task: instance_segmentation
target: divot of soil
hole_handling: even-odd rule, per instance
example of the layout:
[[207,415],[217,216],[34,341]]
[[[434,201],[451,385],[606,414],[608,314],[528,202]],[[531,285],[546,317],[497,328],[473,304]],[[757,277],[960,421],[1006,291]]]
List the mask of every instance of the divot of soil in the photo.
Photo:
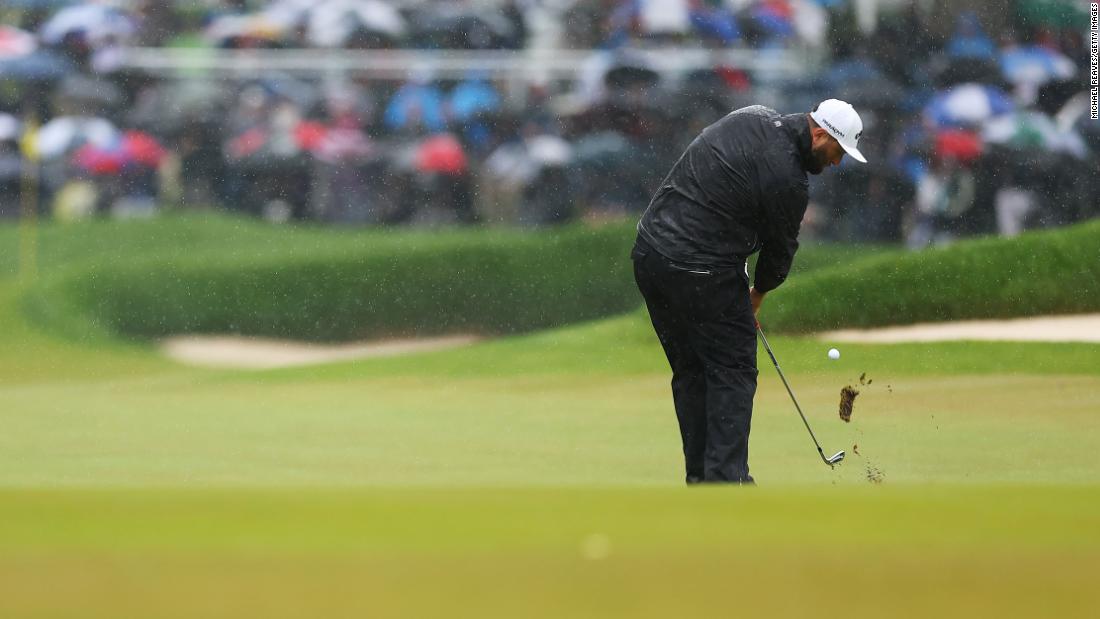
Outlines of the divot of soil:
[[850,422],[853,409],[854,400],[859,393],[859,391],[851,386],[845,386],[841,391],[841,397],[839,407],[839,417],[845,422]]

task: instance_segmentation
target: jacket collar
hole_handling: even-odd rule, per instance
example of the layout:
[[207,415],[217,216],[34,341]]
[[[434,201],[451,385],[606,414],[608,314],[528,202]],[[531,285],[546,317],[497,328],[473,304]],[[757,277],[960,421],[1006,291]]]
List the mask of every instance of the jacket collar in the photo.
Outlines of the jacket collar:
[[801,113],[783,116],[783,128],[792,141],[804,170],[808,170],[813,165],[812,138],[807,114]]

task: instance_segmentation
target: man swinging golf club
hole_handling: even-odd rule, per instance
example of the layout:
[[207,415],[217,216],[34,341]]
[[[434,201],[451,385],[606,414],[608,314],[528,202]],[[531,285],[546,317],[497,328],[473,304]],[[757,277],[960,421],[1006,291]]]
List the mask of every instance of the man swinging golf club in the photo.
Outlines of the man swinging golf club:
[[[846,152],[860,162],[867,162],[856,146],[864,126],[852,105],[831,98],[820,103],[812,112],[784,115],[760,105],[738,109],[702,131],[673,166],[638,223],[638,235],[632,254],[636,282],[644,298],[655,330],[671,366],[673,399],[683,443],[687,482],[754,483],[748,468],[748,441],[757,376],[756,315],[766,294],[784,282],[798,246],[797,236],[807,205],[807,173],[819,174],[828,166],[839,164]],[[751,286],[745,259],[756,251],[761,252]]]

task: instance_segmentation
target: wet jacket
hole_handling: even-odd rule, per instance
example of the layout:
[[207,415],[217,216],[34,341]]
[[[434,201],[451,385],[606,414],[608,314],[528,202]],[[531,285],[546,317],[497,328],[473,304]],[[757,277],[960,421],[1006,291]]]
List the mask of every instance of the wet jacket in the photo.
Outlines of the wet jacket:
[[797,237],[808,200],[806,170],[812,167],[811,137],[806,114],[781,115],[771,109],[757,105],[736,110],[703,130],[682,155],[658,189],[638,225],[639,238],[674,264],[712,269],[742,268],[748,256],[760,250],[754,285],[759,292],[767,292],[779,286],[787,276],[798,245]]

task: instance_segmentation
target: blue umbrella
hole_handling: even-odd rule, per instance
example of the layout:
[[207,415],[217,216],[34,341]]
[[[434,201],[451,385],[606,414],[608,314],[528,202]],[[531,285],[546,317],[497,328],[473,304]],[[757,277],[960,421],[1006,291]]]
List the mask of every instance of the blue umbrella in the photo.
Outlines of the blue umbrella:
[[1038,46],[1027,46],[1010,49],[1002,54],[1000,61],[1001,70],[1005,78],[1011,83],[1023,83],[1043,84],[1055,79],[1070,79],[1076,74],[1077,68],[1071,59],[1057,52]]
[[740,38],[741,33],[735,18],[731,13],[723,9],[711,9],[698,7],[691,10],[690,15],[692,24],[696,31],[702,35],[717,39],[724,44],[732,44]]
[[786,16],[776,12],[763,5],[757,5],[751,12],[752,18],[761,30],[770,35],[778,37],[788,37],[794,35],[794,27],[790,19]]
[[69,60],[55,53],[44,50],[39,50],[26,55],[0,61],[0,79],[8,79],[24,81],[46,81],[58,79],[74,71],[75,67]]
[[924,109],[924,117],[939,127],[960,126],[972,126],[995,116],[1013,111],[1015,106],[1009,96],[999,89],[988,85],[968,83],[937,93]]
[[461,83],[452,91],[449,102],[451,111],[455,118],[462,121],[481,113],[490,113],[498,110],[501,104],[500,96],[487,82],[480,80],[470,80]]
[[394,94],[384,113],[383,121],[386,127],[392,130],[405,129],[415,122],[419,122],[432,133],[441,132],[445,127],[445,122],[443,106],[443,97],[439,90],[433,86],[426,84],[407,83]]

